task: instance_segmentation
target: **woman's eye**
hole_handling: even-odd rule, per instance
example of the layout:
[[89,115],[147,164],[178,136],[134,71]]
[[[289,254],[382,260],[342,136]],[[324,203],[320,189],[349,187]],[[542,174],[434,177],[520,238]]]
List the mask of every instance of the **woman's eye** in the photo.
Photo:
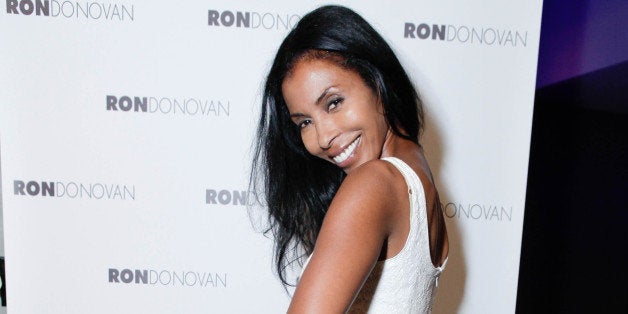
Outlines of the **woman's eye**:
[[297,124],[300,129],[302,129],[306,127],[307,125],[311,124],[311,120],[304,120],[302,121]]
[[337,108],[337,106],[341,103],[343,99],[342,98],[338,98],[333,100],[328,104],[327,111],[331,111]]

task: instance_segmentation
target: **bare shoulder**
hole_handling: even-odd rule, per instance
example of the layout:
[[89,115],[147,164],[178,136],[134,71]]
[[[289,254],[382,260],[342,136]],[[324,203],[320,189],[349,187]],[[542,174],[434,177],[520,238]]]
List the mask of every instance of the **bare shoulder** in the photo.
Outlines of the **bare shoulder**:
[[330,208],[330,211],[340,210],[344,211],[349,210],[354,210],[359,212],[368,218],[385,219],[383,216],[390,214],[390,210],[396,208],[399,191],[405,190],[405,181],[402,174],[389,162],[382,160],[373,160],[363,164],[347,175],[339,189]]
[[377,261],[391,229],[390,209],[394,200],[391,195],[395,188],[396,174],[387,161],[375,160],[364,164],[349,173],[338,190],[324,218],[310,262],[304,271],[292,301],[291,308],[313,312],[345,312]]
[[379,192],[378,194],[382,194],[381,192],[391,192],[401,183],[403,183],[403,177],[399,171],[389,162],[382,160],[373,160],[363,164],[347,175],[340,188],[338,193],[354,192],[357,196],[372,195],[368,192]]

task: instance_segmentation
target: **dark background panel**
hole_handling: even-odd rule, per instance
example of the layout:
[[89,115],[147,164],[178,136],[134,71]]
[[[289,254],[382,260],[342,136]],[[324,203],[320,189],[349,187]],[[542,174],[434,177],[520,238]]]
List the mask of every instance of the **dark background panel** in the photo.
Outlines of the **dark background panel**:
[[546,1],[543,11],[537,82],[532,132],[517,304],[517,313],[628,313],[628,176],[628,5],[628,1]]

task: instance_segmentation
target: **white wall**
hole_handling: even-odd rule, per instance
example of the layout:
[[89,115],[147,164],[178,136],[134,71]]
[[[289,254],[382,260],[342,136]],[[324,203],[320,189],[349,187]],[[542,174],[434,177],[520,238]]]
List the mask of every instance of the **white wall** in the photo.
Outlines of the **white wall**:
[[[292,1],[205,1],[167,2],[114,0],[108,3],[87,1],[50,1],[49,15],[26,14],[28,5],[11,14],[10,1],[2,4],[0,15],[0,143],[9,313],[132,313],[283,312],[290,301],[272,271],[271,242],[253,229],[245,207],[236,201],[247,185],[248,155],[259,105],[261,85],[280,41],[288,32],[278,18],[293,26],[301,15],[326,1],[296,3]],[[425,102],[428,124],[423,141],[446,208],[451,247],[449,262],[440,284],[435,312],[488,313],[514,312],[515,304],[542,1],[443,1],[397,1],[394,6],[382,1],[342,1],[363,15],[389,41],[412,76]],[[209,25],[209,11],[249,12],[252,19],[248,28]],[[146,98],[148,112],[123,111],[123,96]],[[445,40],[417,37],[427,34],[421,24],[446,26]],[[110,273],[120,281],[131,278],[124,269],[147,274],[146,283],[110,282]],[[405,23],[413,23],[415,38],[404,38]],[[42,195],[43,182],[55,186],[54,196]],[[187,105],[187,114],[168,106],[174,102]],[[115,98],[117,111],[108,110],[107,101]],[[485,38],[466,38],[474,30]],[[182,281],[167,279],[175,273]],[[82,184],[88,191],[74,190]]]

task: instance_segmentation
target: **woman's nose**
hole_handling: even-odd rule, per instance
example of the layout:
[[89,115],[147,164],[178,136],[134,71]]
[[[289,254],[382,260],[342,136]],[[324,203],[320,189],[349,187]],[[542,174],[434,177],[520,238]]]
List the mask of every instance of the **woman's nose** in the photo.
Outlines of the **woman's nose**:
[[319,121],[316,127],[317,133],[317,138],[319,147],[324,150],[331,148],[333,142],[338,136],[340,132],[338,130],[335,125],[332,121]]

